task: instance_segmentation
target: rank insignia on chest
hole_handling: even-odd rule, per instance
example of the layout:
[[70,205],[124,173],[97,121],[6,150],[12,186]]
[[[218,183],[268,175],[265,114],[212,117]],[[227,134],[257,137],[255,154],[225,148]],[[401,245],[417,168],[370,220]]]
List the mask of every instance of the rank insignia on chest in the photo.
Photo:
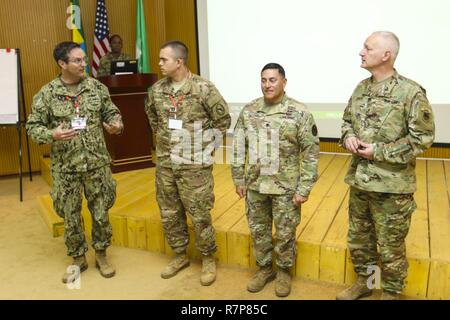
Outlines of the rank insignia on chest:
[[291,106],[289,106],[286,112],[286,118],[292,119],[293,117],[293,116],[295,109]]

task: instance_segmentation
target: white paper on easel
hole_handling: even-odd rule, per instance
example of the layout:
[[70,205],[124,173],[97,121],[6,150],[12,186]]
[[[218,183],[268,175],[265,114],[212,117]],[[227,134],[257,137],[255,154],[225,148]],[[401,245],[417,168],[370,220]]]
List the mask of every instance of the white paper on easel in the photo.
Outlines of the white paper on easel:
[[12,49],[0,49],[0,124],[13,124],[17,123],[19,119],[18,98],[18,71],[16,50]]

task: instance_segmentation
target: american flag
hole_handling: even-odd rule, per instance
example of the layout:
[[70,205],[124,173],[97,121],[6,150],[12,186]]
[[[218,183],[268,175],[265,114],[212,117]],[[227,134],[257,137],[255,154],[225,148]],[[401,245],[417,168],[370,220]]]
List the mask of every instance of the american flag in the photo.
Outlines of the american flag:
[[94,36],[95,34],[94,41],[93,57],[92,68],[92,73],[95,78],[97,75],[97,71],[99,67],[100,59],[110,51],[109,34],[109,28],[108,23],[107,12],[105,4],[105,0],[97,0],[96,18],[95,25]]

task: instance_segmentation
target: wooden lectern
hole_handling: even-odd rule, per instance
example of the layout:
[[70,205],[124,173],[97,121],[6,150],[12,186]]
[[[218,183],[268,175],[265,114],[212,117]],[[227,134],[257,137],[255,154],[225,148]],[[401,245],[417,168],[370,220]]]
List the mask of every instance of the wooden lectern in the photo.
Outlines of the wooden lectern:
[[116,75],[101,77],[97,79],[108,87],[113,103],[118,107],[121,112],[124,124],[124,131],[121,136],[113,135],[109,135],[105,130],[105,138],[108,150],[112,159],[111,169],[113,173],[156,166],[152,160],[152,151],[153,147],[152,138],[152,134],[144,108],[144,104],[148,88],[157,81],[157,74],[130,74],[128,75]]

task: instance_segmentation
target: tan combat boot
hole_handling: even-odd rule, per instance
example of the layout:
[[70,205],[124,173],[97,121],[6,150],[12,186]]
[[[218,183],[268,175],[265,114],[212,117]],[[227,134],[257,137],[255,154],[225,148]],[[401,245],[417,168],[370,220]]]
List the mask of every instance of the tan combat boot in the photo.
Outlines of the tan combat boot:
[[207,255],[209,256],[204,256],[202,259],[202,270],[200,279],[201,285],[206,286],[208,286],[212,284],[216,279],[216,266],[214,258],[212,255]]
[[266,284],[275,279],[276,274],[273,270],[271,265],[264,267],[260,267],[258,271],[255,273],[250,281],[247,286],[247,290],[250,292],[255,293],[260,291],[264,288]]
[[177,254],[177,255],[164,269],[161,273],[161,277],[165,279],[168,279],[174,276],[180,271],[185,268],[189,266],[190,264],[189,260],[185,252],[180,254]]
[[337,300],[356,300],[360,298],[369,296],[372,294],[372,290],[367,287],[367,283],[368,277],[366,277],[358,275],[358,277],[355,283],[350,287],[339,293],[336,297]]
[[275,290],[276,296],[281,297],[285,297],[289,295],[291,291],[291,275],[289,274],[289,270],[280,268],[279,269],[276,276]]
[[106,278],[110,278],[114,276],[115,274],[115,270],[112,265],[108,263],[106,256],[106,250],[96,250],[95,257],[96,262],[96,266],[99,270],[101,275]]
[[380,300],[400,300],[400,295],[396,293],[385,291],[383,289],[383,291],[380,297]]
[[[83,256],[74,257],[73,260],[72,264],[69,266],[75,266],[79,267],[80,273],[84,271],[88,268],[88,266],[85,255],[81,255]],[[70,280],[68,279],[74,280],[74,273],[71,273],[66,271],[63,276],[62,281],[64,283],[66,283]]]

